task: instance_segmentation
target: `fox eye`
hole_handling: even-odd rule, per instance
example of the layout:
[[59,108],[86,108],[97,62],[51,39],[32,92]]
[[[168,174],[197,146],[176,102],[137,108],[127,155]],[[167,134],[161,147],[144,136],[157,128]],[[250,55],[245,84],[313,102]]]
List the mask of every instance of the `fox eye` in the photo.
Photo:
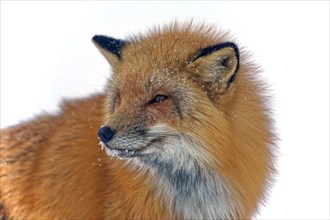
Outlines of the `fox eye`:
[[150,100],[146,103],[148,105],[153,104],[159,102],[161,102],[167,99],[168,97],[166,95],[158,94],[152,99]]

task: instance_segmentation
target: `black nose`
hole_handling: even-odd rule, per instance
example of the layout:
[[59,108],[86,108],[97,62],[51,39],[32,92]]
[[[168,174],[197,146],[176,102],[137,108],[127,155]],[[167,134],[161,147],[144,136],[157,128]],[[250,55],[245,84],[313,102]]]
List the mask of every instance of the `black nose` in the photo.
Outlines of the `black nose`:
[[110,141],[113,137],[115,133],[109,126],[102,126],[98,131],[98,135],[100,138],[102,142],[106,143]]

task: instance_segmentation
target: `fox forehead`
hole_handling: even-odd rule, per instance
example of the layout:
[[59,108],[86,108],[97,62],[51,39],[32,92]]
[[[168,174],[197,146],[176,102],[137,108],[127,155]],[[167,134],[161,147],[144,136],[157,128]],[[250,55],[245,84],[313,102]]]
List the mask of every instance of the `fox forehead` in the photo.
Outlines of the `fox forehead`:
[[218,34],[216,38],[206,28],[197,30],[184,29],[176,27],[172,27],[167,29],[159,31],[155,30],[147,34],[135,36],[128,40],[126,45],[122,48],[121,55],[121,61],[115,72],[115,75],[120,75],[120,78],[126,83],[132,80],[143,82],[147,86],[152,86],[153,82],[156,86],[159,81],[165,83],[167,78],[175,76],[179,79],[182,78],[188,78],[191,76],[187,70],[187,66],[196,56],[200,49],[223,41],[222,34]]
[[110,87],[115,87],[116,92],[120,92],[123,96],[125,92],[126,94],[130,94],[134,91],[135,94],[132,96],[137,96],[138,94],[149,95],[164,94],[168,94],[183,91],[187,91],[189,88],[189,84],[187,74],[183,71],[167,69],[160,69],[154,71],[136,73],[129,71],[121,73],[115,73],[111,81]]

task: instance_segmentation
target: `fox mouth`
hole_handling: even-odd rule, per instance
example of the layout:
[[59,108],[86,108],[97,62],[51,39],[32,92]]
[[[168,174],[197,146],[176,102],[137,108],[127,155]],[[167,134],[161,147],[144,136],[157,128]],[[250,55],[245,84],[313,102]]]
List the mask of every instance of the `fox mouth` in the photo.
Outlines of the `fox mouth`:
[[133,149],[135,150],[129,149],[125,149],[111,148],[108,146],[107,145],[104,149],[107,154],[115,157],[122,158],[129,158],[141,156],[141,151],[142,153],[143,149]]
[[140,146],[140,147],[134,149],[124,148],[115,148],[113,147],[109,144],[102,142],[99,143],[99,146],[100,144],[102,150],[106,150],[105,151],[109,156],[113,156],[118,158],[125,159],[144,156],[151,153],[149,149],[155,144],[162,141],[163,138],[158,138],[151,140],[149,143],[144,146]]

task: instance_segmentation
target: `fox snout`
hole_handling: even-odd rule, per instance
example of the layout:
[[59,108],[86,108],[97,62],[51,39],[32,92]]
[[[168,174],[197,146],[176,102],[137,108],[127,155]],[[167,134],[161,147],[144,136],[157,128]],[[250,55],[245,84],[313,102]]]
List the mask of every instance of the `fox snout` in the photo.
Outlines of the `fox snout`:
[[132,157],[141,156],[141,154],[145,152],[149,145],[154,142],[154,137],[147,134],[147,132],[144,128],[137,126],[129,126],[129,128],[116,130],[108,125],[103,125],[105,126],[100,127],[98,131],[98,136],[100,140],[100,144],[102,149],[109,155],[121,158],[125,158]]
[[100,139],[100,144],[102,149],[104,149],[107,153],[109,155],[115,156],[121,158],[121,157],[124,158],[135,156],[135,155],[137,151],[123,147],[113,147],[111,143],[115,137],[115,130],[113,129],[109,126],[102,126],[98,131],[98,136]]
[[99,128],[98,132],[98,136],[100,140],[101,149],[105,151],[109,156],[114,156],[118,158],[128,158],[146,156],[158,155],[164,153],[164,147],[168,142],[172,141],[177,138],[177,134],[170,132],[169,128],[164,124],[160,124],[149,127],[143,126],[142,124],[138,124],[134,124],[129,126],[111,126],[107,124]]

